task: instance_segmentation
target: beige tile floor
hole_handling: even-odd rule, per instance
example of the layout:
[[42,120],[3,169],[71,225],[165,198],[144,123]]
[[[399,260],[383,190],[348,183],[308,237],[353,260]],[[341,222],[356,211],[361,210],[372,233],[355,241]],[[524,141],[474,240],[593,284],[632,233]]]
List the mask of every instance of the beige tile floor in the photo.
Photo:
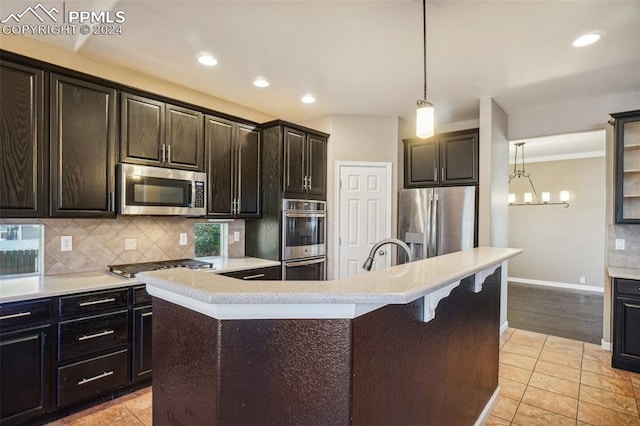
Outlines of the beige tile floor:
[[611,368],[611,353],[597,345],[520,330],[508,329],[501,338],[499,381],[501,392],[486,425],[577,425],[640,425],[640,374]]
[[74,414],[49,424],[48,426],[61,426],[65,425],[82,426],[152,426],[152,392],[150,386],[132,393]]
[[[610,368],[611,354],[596,345],[520,330],[508,329],[501,338],[499,381],[501,392],[486,425],[546,425],[612,425],[640,425],[640,374]],[[130,426],[150,426],[152,422],[152,391],[149,387],[56,421],[50,425]]]

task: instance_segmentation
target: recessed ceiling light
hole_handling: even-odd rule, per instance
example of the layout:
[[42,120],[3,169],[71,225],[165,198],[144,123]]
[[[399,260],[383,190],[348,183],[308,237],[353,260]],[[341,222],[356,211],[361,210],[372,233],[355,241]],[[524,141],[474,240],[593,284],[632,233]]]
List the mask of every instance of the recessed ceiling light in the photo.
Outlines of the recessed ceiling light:
[[253,82],[254,86],[262,88],[269,87],[270,83],[265,79],[262,77],[256,77]]
[[575,40],[574,41],[572,45],[575,47],[582,47],[590,45],[597,42],[601,37],[601,35],[597,33],[589,33],[591,34],[586,34],[582,36],[581,36]]
[[313,95],[309,94],[305,94],[301,99],[302,102],[308,104],[314,103],[316,102],[316,98]]
[[217,64],[217,60],[212,56],[210,54],[204,53],[200,53],[198,57],[198,61],[202,64],[208,66],[214,66]]

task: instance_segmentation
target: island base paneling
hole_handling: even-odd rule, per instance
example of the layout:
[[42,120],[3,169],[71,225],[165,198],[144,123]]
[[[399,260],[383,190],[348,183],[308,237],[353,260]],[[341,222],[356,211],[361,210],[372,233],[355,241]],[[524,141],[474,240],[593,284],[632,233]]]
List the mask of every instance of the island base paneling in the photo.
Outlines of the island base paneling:
[[466,277],[437,307],[435,318],[428,322],[423,321],[424,309],[422,297],[406,305],[388,305],[354,319],[219,320],[154,297],[153,359],[154,363],[153,417],[155,425],[187,424],[340,425],[403,424],[451,425],[476,423],[498,387],[500,279],[501,267],[485,280],[481,292],[475,293],[475,276]]

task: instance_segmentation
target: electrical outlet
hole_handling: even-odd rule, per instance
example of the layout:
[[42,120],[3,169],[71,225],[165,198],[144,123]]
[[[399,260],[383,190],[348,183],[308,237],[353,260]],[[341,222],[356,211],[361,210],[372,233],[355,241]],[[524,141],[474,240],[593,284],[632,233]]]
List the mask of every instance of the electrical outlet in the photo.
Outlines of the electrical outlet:
[[72,251],[73,249],[72,236],[61,236],[61,246],[60,250],[63,251]]
[[188,241],[187,233],[180,233],[179,240],[179,244],[182,245],[187,245]]
[[585,284],[586,282],[586,278],[584,277],[580,277],[580,284]]
[[125,238],[124,241],[124,249],[125,251],[132,250],[137,250],[137,239],[133,238],[134,239],[129,239]]
[[234,231],[233,236],[233,238],[234,242],[238,242],[240,239],[240,232],[238,231]]
[[625,239],[615,239],[615,249],[618,250],[625,250]]

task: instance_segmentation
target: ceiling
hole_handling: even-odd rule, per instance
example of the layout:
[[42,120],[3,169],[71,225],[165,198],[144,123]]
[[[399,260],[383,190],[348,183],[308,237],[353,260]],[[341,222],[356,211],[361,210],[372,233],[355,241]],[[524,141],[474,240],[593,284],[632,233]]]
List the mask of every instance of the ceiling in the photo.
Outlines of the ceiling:
[[[422,2],[414,0],[256,1],[160,1],[126,0],[88,1],[66,0],[66,11],[83,9],[125,11],[122,35],[100,36],[38,36],[42,40],[183,85],[283,119],[300,122],[331,114],[353,114],[398,116],[413,122],[416,100],[422,97]],[[479,98],[491,96],[508,113],[600,96],[610,96],[640,90],[640,1],[516,0],[431,0],[427,1],[428,98],[436,107],[436,122],[451,123],[479,119]],[[577,49],[570,44],[578,35],[595,30],[603,34],[601,41],[588,47]],[[1,16],[35,2],[2,0]],[[218,61],[217,67],[204,67],[195,60],[200,51],[210,52]],[[258,75],[266,77],[272,85],[261,90],[251,83]],[[310,106],[299,101],[306,92],[313,93],[318,101]],[[41,0],[46,6],[57,2]]]

